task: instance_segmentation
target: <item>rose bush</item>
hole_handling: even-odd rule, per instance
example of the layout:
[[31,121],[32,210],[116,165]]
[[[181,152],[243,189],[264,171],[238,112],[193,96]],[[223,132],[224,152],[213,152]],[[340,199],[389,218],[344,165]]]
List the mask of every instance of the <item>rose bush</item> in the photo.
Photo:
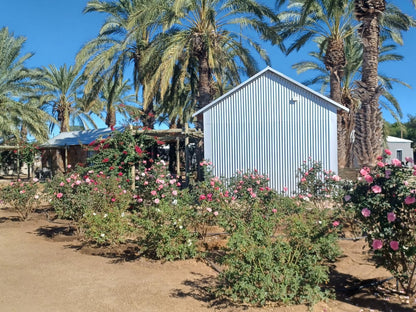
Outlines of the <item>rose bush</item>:
[[413,178],[416,174],[416,166],[411,166],[411,158],[404,163],[396,159],[389,160],[390,151],[386,150],[383,157],[379,157],[377,165],[373,168],[361,168],[360,177],[350,193],[344,197],[344,204],[355,209],[357,219],[359,219],[367,236],[368,243],[374,254],[374,258],[378,264],[389,270],[399,282],[404,291],[409,295],[414,295],[416,290],[416,281],[415,277],[416,265],[416,189]]

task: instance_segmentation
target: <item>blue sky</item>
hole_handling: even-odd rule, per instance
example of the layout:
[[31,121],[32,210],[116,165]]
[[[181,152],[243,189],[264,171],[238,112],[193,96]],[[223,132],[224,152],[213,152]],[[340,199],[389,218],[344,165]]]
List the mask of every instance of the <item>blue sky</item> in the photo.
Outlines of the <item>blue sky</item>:
[[[45,66],[52,64],[59,66],[65,64],[73,64],[75,56],[82,45],[96,36],[104,17],[97,13],[81,14],[88,0],[0,0],[0,27],[7,26],[14,35],[26,37],[25,51],[36,53],[28,62],[29,67]],[[416,102],[416,29],[412,30],[404,34],[404,45],[396,51],[404,56],[404,60],[387,65],[385,64],[380,67],[380,72],[389,76],[397,78],[411,85],[412,89],[396,85],[393,93],[401,105],[404,117],[403,121],[407,120],[407,114],[416,114],[415,106]],[[299,75],[290,66],[297,62],[308,60],[307,53],[310,51],[306,49],[288,56],[283,55],[277,47],[271,47],[267,50],[271,58],[272,67],[290,77],[301,82],[308,78],[303,74]],[[413,7],[410,0],[391,0],[394,4],[398,5],[403,11],[415,17],[416,11]],[[390,122],[394,121],[388,113],[384,113],[384,117]],[[266,65],[260,63],[260,70]]]

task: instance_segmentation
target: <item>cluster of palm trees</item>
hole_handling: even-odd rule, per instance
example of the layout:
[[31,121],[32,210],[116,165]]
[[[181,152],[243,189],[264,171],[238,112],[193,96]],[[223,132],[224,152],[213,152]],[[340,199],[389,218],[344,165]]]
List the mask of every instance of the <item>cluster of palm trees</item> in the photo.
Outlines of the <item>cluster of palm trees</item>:
[[[329,94],[332,99],[348,107],[350,112],[339,115],[339,155],[341,167],[352,165],[354,155],[360,164],[371,165],[382,146],[382,121],[379,97],[383,95],[387,102],[380,102],[400,118],[402,113],[397,102],[388,91],[396,80],[378,74],[378,61],[402,59],[394,51],[394,42],[401,44],[401,33],[416,24],[413,19],[385,0],[276,0],[274,9],[254,0],[89,0],[83,13],[101,13],[106,17],[97,37],[85,44],[77,54],[74,66],[48,67],[29,69],[24,65],[31,55],[20,55],[25,38],[13,36],[6,27],[0,33],[0,137],[11,136],[25,138],[28,132],[39,140],[47,138],[48,127],[58,125],[61,132],[69,131],[74,124],[94,128],[96,116],[103,118],[108,126],[115,126],[118,113],[139,120],[143,126],[153,128],[156,122],[165,122],[171,127],[181,127],[191,120],[192,113],[239,83],[243,77],[251,76],[258,71],[257,60],[271,61],[260,42],[269,41],[287,53],[300,49],[311,40],[316,41],[318,51],[311,54],[317,62],[302,62],[294,65],[300,72],[310,69],[318,70],[318,76],[310,81],[329,88]],[[195,124],[200,126],[198,119]]]

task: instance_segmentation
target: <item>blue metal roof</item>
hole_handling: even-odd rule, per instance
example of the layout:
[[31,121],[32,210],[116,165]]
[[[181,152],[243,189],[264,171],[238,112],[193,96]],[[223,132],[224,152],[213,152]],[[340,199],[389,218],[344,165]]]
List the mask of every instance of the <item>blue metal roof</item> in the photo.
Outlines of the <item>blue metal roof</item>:
[[[52,138],[45,143],[39,146],[42,148],[49,148],[70,146],[81,145],[87,145],[98,138],[105,138],[109,136],[112,132],[111,128],[103,128],[101,129],[96,129],[77,131],[63,132]],[[125,127],[116,127],[115,129],[119,131],[123,131]]]

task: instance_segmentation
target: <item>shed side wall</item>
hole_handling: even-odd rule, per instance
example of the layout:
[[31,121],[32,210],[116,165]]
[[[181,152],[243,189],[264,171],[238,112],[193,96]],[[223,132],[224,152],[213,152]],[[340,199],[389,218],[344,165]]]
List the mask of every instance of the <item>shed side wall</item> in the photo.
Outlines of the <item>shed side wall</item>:
[[321,160],[324,168],[337,171],[336,111],[335,107],[317,96],[310,93],[290,82],[269,72],[267,72],[224,99],[204,113],[204,128],[205,158],[211,160],[214,166],[214,174],[228,178],[232,176],[237,170],[251,170],[256,169],[261,173],[269,175],[271,187],[279,191],[286,185],[289,189],[289,193],[295,191],[298,180],[297,171],[302,162],[310,157],[314,160]]

